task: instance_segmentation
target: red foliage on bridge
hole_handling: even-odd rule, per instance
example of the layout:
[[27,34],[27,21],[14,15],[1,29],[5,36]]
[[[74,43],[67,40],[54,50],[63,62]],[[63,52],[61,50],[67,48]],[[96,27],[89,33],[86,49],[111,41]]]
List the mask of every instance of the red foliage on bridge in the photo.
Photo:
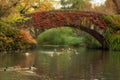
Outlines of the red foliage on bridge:
[[100,16],[102,15],[96,13],[88,12],[72,11],[46,11],[44,12],[38,12],[30,14],[28,15],[31,16],[32,16],[32,20],[29,24],[29,26],[33,26],[41,29],[42,28],[46,29],[49,28],[55,27],[66,26],[72,26],[76,27],[81,25],[80,24],[85,20],[82,20],[82,18],[87,18],[87,20],[91,21],[91,23],[96,25],[100,27],[101,28],[105,29],[106,27],[103,21],[100,20]]
[[103,20],[101,18],[102,14],[90,12],[86,12],[74,11],[45,11],[43,12],[38,12],[30,14],[25,15],[31,17],[33,17],[28,21],[27,21],[25,25],[27,26],[25,27],[30,27],[32,26],[40,30],[40,31],[42,30],[44,31],[46,29],[52,28],[65,26],[69,26],[77,28],[82,30],[90,34],[94,37],[100,42],[103,47],[104,48],[108,49],[109,47],[108,43],[102,34],[98,32],[102,32],[98,30],[100,30],[100,28],[102,29],[106,29],[106,27]]

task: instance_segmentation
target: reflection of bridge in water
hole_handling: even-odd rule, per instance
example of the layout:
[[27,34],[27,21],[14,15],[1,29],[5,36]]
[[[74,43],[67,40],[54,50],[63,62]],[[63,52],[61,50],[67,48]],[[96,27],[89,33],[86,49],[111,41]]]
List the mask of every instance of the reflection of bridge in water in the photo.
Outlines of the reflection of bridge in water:
[[34,27],[36,31],[30,31],[35,33],[34,34],[38,35],[41,32],[47,29],[60,27],[67,26],[79,29],[84,31],[88,33],[97,39],[101,44],[103,48],[107,48],[108,50],[108,47],[109,49],[108,44],[106,40],[103,35],[103,32],[106,28],[105,24],[103,20],[100,18],[104,15],[102,14],[90,12],[86,12],[74,11],[47,11],[43,12],[39,12],[28,14],[27,15],[27,16],[32,17],[29,21],[24,24],[28,24],[25,26],[28,27],[34,26]]

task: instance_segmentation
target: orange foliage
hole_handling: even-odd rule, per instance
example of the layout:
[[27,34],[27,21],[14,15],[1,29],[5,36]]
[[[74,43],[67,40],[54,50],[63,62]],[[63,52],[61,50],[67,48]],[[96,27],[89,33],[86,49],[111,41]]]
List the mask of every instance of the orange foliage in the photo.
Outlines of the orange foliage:
[[29,32],[27,32],[24,30],[20,30],[20,32],[19,39],[23,39],[29,43],[35,43],[36,44],[37,43],[35,39],[33,39],[31,35],[30,36]]

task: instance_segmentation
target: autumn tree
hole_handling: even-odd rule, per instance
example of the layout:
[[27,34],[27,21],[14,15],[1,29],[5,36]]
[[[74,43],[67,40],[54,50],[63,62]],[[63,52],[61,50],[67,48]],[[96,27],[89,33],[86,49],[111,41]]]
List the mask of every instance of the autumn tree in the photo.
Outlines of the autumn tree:
[[[61,0],[62,9],[69,9],[76,10],[85,11],[98,12],[96,13],[100,12],[98,13],[108,14],[112,14],[116,13],[116,9],[117,9],[118,12],[119,9],[118,7],[119,3],[118,5],[119,2],[117,1],[120,1],[120,0],[108,0],[102,2],[104,3],[99,4],[101,3],[92,3],[93,0]],[[117,8],[114,7],[116,6]]]
[[120,0],[112,0],[113,4],[114,3],[117,13],[120,14],[120,3],[119,5],[120,1]]
[[[15,49],[13,50],[21,49],[30,48],[31,44],[30,46],[31,42],[33,44],[35,43],[30,41],[31,40],[35,40],[28,34],[30,33],[27,33],[24,29],[24,33],[20,32],[22,31],[17,28],[19,27],[15,25],[17,21],[18,22],[22,22],[25,18],[22,16],[21,15],[17,9],[18,4],[19,6],[20,0],[0,0],[0,51],[4,50],[8,50]],[[29,41],[28,39],[29,37]]]
[[88,9],[90,5],[89,0],[61,0],[60,3],[61,1],[62,9],[66,9],[79,10],[87,10]]
[[[37,12],[44,11],[53,10],[54,8],[53,3],[56,1],[54,0],[21,0],[18,6],[17,7],[17,8],[21,15],[22,13],[23,15],[26,14]],[[32,25],[30,29],[29,27],[29,30],[31,34],[34,38],[37,38],[35,37],[43,31],[44,30],[39,30],[32,27]]]
[[115,6],[112,1],[113,0],[107,0],[102,4],[90,4],[92,5],[91,9],[92,7],[91,11],[100,13],[108,15],[112,15],[116,13]]
[[31,12],[42,11],[54,9],[53,4],[51,4],[55,1],[53,0],[21,0],[18,6],[17,7],[18,11],[22,14],[23,14]]
[[9,15],[11,12],[16,13],[15,6],[16,8],[16,5],[20,2],[17,0],[0,0],[0,19],[3,17],[8,16],[9,16]]

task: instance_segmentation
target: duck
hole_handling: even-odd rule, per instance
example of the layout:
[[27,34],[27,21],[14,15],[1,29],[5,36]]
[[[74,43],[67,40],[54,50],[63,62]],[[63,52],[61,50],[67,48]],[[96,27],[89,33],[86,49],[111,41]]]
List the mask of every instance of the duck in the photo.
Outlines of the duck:
[[67,48],[65,51],[66,53],[70,53],[71,52],[71,48]]
[[7,71],[7,68],[9,67],[5,67],[3,71]]
[[27,52],[26,51],[25,55],[28,56],[31,54]]
[[63,48],[61,50],[63,53],[65,49]]
[[22,69],[20,65],[16,65],[15,67],[14,65],[14,70],[21,70]]
[[50,56],[53,57],[53,53],[51,53]]
[[33,65],[28,68],[31,70],[35,70],[35,68],[36,70],[35,65]]
[[74,54],[78,54],[77,50],[73,50],[73,52]]

